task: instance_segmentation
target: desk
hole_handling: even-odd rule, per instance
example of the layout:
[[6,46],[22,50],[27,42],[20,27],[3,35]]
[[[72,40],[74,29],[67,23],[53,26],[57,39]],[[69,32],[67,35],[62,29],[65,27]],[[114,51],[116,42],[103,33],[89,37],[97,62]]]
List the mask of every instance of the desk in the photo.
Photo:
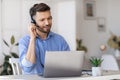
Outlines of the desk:
[[118,79],[120,79],[120,72],[110,72],[112,73],[111,75],[109,71],[109,74],[108,72],[104,72],[106,73],[105,76],[101,76],[95,77],[90,76],[84,77],[86,76],[76,77],[66,77],[52,78],[45,78],[41,76],[35,75],[12,75],[4,76],[0,76],[0,80],[103,80],[101,79],[105,80]]

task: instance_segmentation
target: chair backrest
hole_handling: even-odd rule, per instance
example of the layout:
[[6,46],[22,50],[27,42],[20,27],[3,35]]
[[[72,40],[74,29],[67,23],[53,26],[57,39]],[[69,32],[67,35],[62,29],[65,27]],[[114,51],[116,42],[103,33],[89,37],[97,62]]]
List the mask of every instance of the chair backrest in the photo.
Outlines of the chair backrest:
[[13,74],[16,75],[20,75],[22,72],[19,65],[19,58],[9,58],[9,62],[11,65],[13,70]]
[[118,71],[119,70],[119,66],[117,61],[115,57],[113,55],[109,54],[106,54],[102,55],[103,62],[101,64],[102,69],[105,70],[117,70]]

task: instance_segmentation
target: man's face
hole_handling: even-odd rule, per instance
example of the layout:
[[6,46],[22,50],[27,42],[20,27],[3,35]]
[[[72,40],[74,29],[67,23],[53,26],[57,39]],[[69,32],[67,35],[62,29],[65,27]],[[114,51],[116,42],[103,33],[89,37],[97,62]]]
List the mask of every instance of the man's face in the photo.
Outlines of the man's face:
[[38,28],[39,31],[45,33],[49,33],[52,25],[52,17],[50,11],[47,11],[43,12],[37,12],[35,16],[35,20],[37,24]]

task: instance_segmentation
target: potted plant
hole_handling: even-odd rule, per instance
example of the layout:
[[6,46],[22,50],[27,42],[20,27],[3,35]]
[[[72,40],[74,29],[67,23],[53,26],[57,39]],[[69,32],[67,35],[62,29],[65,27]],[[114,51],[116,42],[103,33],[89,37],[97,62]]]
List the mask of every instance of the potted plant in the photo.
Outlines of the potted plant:
[[4,63],[1,65],[0,66],[2,69],[2,73],[1,71],[0,75],[12,75],[13,73],[11,65],[9,62],[9,58],[14,57],[14,58],[18,58],[19,57],[16,53],[12,51],[12,49],[14,46],[18,46],[18,43],[15,43],[15,39],[13,35],[12,35],[10,39],[10,43],[11,43],[9,46],[8,42],[7,42],[3,39],[4,44],[9,48],[11,48],[9,50],[9,54],[7,54],[3,53],[4,57]]
[[98,76],[102,75],[101,67],[100,66],[103,60],[100,58],[95,57],[91,57],[90,59],[90,63],[91,63],[93,67],[92,68],[92,76]]
[[108,42],[107,42],[111,49],[112,47],[115,51],[115,54],[114,54],[116,58],[119,57],[120,57],[120,36],[118,36],[114,34],[111,32],[111,35],[109,39],[108,38]]
[[82,50],[86,52],[87,52],[87,48],[84,46],[83,46],[81,38],[80,40],[78,39],[76,40],[77,44],[77,49],[75,50]]

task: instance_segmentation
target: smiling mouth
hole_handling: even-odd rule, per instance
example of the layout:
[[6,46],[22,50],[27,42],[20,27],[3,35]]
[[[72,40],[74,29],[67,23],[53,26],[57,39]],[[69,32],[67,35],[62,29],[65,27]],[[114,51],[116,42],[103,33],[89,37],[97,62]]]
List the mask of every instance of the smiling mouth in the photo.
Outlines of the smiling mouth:
[[50,29],[50,27],[44,27],[44,29]]
[[46,25],[48,26],[44,26],[44,28],[49,29],[50,29],[50,25]]

